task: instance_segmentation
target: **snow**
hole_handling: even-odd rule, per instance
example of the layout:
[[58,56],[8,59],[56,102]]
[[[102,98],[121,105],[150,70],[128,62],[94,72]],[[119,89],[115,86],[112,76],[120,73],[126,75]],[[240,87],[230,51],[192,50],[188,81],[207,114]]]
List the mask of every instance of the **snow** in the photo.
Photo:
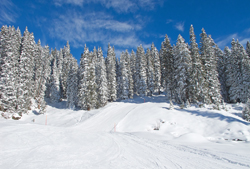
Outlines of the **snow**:
[[174,109],[170,110],[169,102],[167,102],[165,96],[161,95],[152,97],[138,97],[131,99],[110,103],[106,106],[97,110],[85,111],[79,110],[75,111],[66,108],[66,102],[62,102],[51,105],[47,107],[47,113],[39,116],[35,111],[24,116],[18,121],[0,118],[0,157],[0,168],[36,169],[49,168],[123,168],[168,168],[172,169],[181,168],[250,168],[250,123],[245,121],[241,117],[241,112],[244,104],[226,104],[228,111],[222,110],[213,110],[211,105],[203,108],[199,108],[192,105],[188,108],[180,109],[178,105],[174,104]]

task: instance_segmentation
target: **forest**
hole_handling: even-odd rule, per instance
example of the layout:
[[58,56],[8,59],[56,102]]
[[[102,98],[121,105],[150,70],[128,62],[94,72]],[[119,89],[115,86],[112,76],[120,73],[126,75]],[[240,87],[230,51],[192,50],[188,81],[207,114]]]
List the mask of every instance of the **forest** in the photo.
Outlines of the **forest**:
[[[141,44],[134,53],[133,49],[129,54],[128,50],[122,52],[120,56],[116,56],[115,52],[115,48],[108,44],[107,56],[105,58],[101,48],[90,51],[86,45],[82,54],[79,65],[70,52],[70,48],[69,41],[61,50],[53,49],[49,50],[49,46],[42,47],[40,40],[36,43],[34,39],[34,35],[28,31],[27,26],[22,36],[20,29],[9,26],[2,26],[0,34],[0,109],[2,117],[17,119],[30,110],[32,105],[36,105],[40,113],[46,113],[46,101],[53,103],[67,100],[67,108],[87,110],[96,109],[104,106],[109,102],[132,98],[136,95],[141,96],[150,96],[165,92],[168,100],[179,104],[182,108],[192,103],[201,106],[205,104],[213,104],[215,109],[220,109],[220,105],[227,103],[235,103],[239,102],[246,103],[250,97],[250,44],[248,41],[245,49],[238,40],[232,39],[230,48],[226,46],[223,51],[218,47],[210,35],[209,35],[202,29],[198,45],[192,24],[189,31],[190,35],[189,43],[188,44],[180,34],[178,37],[175,45],[171,45],[170,40],[167,35],[161,45],[160,51],[152,44],[150,49],[144,49]],[[250,114],[244,113],[243,118],[248,119]]]

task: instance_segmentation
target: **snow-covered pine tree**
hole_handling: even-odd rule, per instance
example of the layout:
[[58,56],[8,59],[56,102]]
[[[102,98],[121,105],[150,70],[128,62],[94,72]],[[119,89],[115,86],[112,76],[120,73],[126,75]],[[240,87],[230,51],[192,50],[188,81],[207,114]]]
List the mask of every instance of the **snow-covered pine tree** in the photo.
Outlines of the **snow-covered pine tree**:
[[114,48],[111,47],[109,43],[108,48],[106,62],[107,75],[108,89],[108,97],[109,101],[116,101],[117,97],[117,91],[116,74],[116,60]]
[[152,42],[151,49],[151,54],[153,59],[154,69],[154,81],[155,79],[154,88],[155,92],[159,93],[160,95],[161,81],[161,65],[160,60],[159,53],[157,49]]
[[[117,92],[117,98],[121,98],[122,94],[122,84],[121,75],[121,71],[120,66],[121,68],[120,61],[117,57],[116,59],[116,82],[117,86],[116,84]],[[120,54],[123,55],[123,52]]]
[[167,94],[169,100],[170,99],[171,100],[174,96],[175,89],[174,88],[174,63],[173,48],[170,43],[170,41],[167,35],[166,34],[164,42],[162,43],[161,52],[161,57],[162,66],[161,64],[162,70],[162,75],[161,75],[163,86],[164,87]]
[[173,52],[174,54],[174,68],[175,87],[174,85],[176,93],[175,94],[175,100],[179,103],[180,103],[184,104],[189,98],[188,91],[189,85],[189,81],[190,73],[192,66],[191,62],[191,58],[189,49],[188,44],[185,43],[185,41],[181,35],[179,35],[177,41],[176,45]]
[[238,101],[240,101],[241,95],[241,82],[242,82],[240,70],[240,61],[238,56],[239,54],[239,49],[237,44],[234,39],[232,39],[231,46],[231,54],[228,60],[228,73],[227,84],[229,88],[229,91],[228,91],[230,102],[235,103]]
[[246,103],[244,109],[243,107],[242,115],[243,119],[247,120],[245,121],[250,121],[250,100],[249,97]]
[[77,88],[78,84],[78,78],[77,74],[78,66],[76,58],[75,60],[71,62],[71,66],[70,66],[71,68],[68,74],[67,85],[67,107],[71,109],[75,109],[75,108],[77,105],[77,100],[78,102],[77,96],[77,92],[78,92]]
[[189,97],[191,102],[196,103],[200,102],[204,102],[204,100],[206,100],[207,95],[207,91],[208,87],[206,85],[204,77],[204,69],[201,60],[198,45],[196,42],[196,37],[194,31],[193,24],[192,26],[191,24],[189,34],[190,32],[190,45],[189,50],[190,48],[190,53],[192,61],[192,68],[190,74],[189,83],[190,81],[189,93]]
[[35,47],[35,43],[33,33],[29,33],[29,32],[26,26],[26,28],[22,38],[21,49],[21,53],[19,61],[19,68],[20,86],[20,96],[18,100],[19,100],[19,110],[24,113],[28,111],[30,109],[31,103],[31,99],[34,98],[34,92],[33,94],[34,89],[33,84],[34,86],[33,75],[34,75],[33,71],[34,63]]
[[107,80],[106,67],[103,55],[102,49],[100,48],[98,48],[97,60],[96,65],[96,75],[97,93],[97,108],[99,108],[105,106],[107,104],[108,96]]
[[250,56],[250,45],[249,41],[247,41],[246,48],[246,52],[248,55],[249,58]]
[[131,51],[130,62],[130,67],[132,76],[133,84],[133,95],[136,91],[136,86],[135,88],[136,84],[135,86],[136,79],[135,76],[136,78],[136,67],[135,69],[136,61],[136,56],[133,50]]
[[250,98],[250,61],[248,56],[244,48],[240,43],[239,46],[239,52],[240,64],[242,80],[241,98],[241,102],[247,103],[248,98]]
[[147,86],[148,90],[147,92],[149,96],[152,96],[153,92],[154,94],[155,84],[155,76],[154,67],[153,60],[150,49],[148,48],[147,47],[146,55],[145,55],[147,60],[147,64],[146,68],[147,74]]
[[131,69],[131,62],[130,64],[131,60],[131,57],[130,57],[127,49],[125,52],[125,59],[127,63],[126,67],[127,67],[128,72],[129,88],[129,93],[128,97],[131,98],[133,98],[134,92],[134,86],[133,75]]
[[61,82],[60,86],[62,94],[62,98],[66,98],[66,94],[67,84],[68,73],[70,69],[70,61],[71,61],[73,57],[71,53],[70,52],[70,46],[68,40],[66,46],[62,51],[63,57],[62,69],[61,74]]
[[95,49],[94,47],[94,51],[90,53],[89,58],[89,68],[87,74],[87,105],[87,109],[93,109],[97,107],[97,97],[96,88],[97,90],[96,81],[96,77],[95,72],[96,72],[95,68],[97,57],[96,47]]
[[200,36],[201,38],[200,43],[201,47],[200,49],[202,62],[203,62],[205,73],[205,78],[206,82],[208,85],[208,93],[209,99],[204,101],[206,103],[212,103],[217,105],[221,103],[222,97],[220,91],[220,85],[218,77],[217,64],[217,59],[215,54],[215,50],[214,48],[215,44],[213,40],[210,35],[208,37],[204,29],[202,29],[202,32]]
[[48,65],[49,65],[46,69],[45,67],[47,75],[46,77],[45,75],[46,80],[45,78],[46,81],[45,86],[46,86],[45,95],[46,98],[50,98],[51,81],[50,77],[51,78],[52,67],[51,69],[52,63],[51,65],[52,61],[52,55],[51,57],[49,47],[47,44],[44,49],[44,56],[47,63],[48,61]]
[[[225,93],[226,95],[224,99],[225,101],[229,103],[230,101],[229,94],[229,90],[231,86],[231,81],[228,81],[228,80],[230,77],[230,72],[231,72],[230,70],[231,66],[234,66],[230,63],[231,51],[227,45],[224,49],[224,55],[225,63],[224,61],[225,66],[224,68],[225,74],[224,72],[225,78],[225,83],[226,89],[226,93]],[[223,96],[224,98],[224,95]]]
[[217,70],[218,70],[219,78],[218,76],[220,83],[221,89],[221,93],[223,100],[227,102],[228,96],[228,94],[226,84],[226,71],[227,59],[224,54],[222,50],[216,45],[215,46],[215,54],[218,59]]
[[56,63],[56,59],[54,58],[52,63],[52,67],[51,82],[50,97],[52,103],[55,103],[59,101],[60,99],[60,93],[59,89],[60,91],[59,84],[59,77]]
[[[41,107],[42,105],[46,105],[44,98],[45,96],[46,86],[46,82],[49,77],[50,73],[50,61],[48,57],[48,54],[45,53],[45,50],[41,45],[40,39],[37,44],[36,47],[35,65],[34,70],[34,88],[35,86],[34,95],[37,102],[38,108],[38,109],[42,109]],[[43,111],[44,110],[40,111],[43,112]]]
[[141,96],[146,96],[147,94],[147,77],[146,68],[147,62],[144,49],[143,48],[141,44],[138,48],[137,46],[136,57],[136,78],[135,76],[136,81],[135,85],[136,89],[136,92]]
[[[14,36],[17,35],[15,31],[10,26],[9,28],[6,26],[2,26],[0,34],[0,67],[1,71],[0,72],[0,110],[5,112],[6,113],[2,114],[5,118],[9,118],[10,117],[15,113],[18,108],[17,98],[18,96],[17,84],[18,82],[16,78],[18,74],[18,71],[16,66],[18,66],[18,61],[20,54],[18,56],[18,51],[16,47],[19,45],[20,47],[20,39],[18,42],[18,39],[14,39]],[[17,40],[16,42],[14,41]]]
[[125,55],[124,52],[122,52],[120,58],[120,73],[121,73],[119,82],[120,84],[121,95],[120,96],[121,99],[128,99],[129,97],[129,80],[128,67],[128,63]]
[[86,110],[87,110],[87,102],[86,98],[87,94],[87,78],[88,74],[87,73],[89,70],[89,49],[88,49],[85,44],[84,52],[81,56],[79,69],[78,72],[79,83],[78,84],[78,105],[81,109]]

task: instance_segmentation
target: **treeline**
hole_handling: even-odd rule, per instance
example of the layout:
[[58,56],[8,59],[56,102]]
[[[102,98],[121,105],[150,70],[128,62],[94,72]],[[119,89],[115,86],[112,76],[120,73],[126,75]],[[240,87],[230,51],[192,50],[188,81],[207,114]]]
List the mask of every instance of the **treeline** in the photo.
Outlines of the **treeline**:
[[103,53],[101,48],[94,48],[92,52],[85,46],[79,65],[70,53],[70,47],[68,43],[63,49],[50,51],[48,46],[42,47],[40,41],[36,44],[32,33],[28,32],[27,27],[22,37],[19,28],[3,26],[1,30],[0,37],[0,110],[4,112],[2,114],[5,118],[20,116],[28,111],[34,102],[41,114],[45,112],[46,105],[45,98],[50,98],[51,102],[59,102],[60,100],[67,99],[67,107],[88,110],[103,107],[109,102],[115,101],[118,99],[126,99],[131,98],[135,95],[143,96],[156,94],[165,91],[169,100],[174,101],[183,105],[193,103],[200,104],[214,104],[219,110],[219,105],[223,102],[246,102],[250,95],[250,62],[249,58],[250,52],[250,45],[248,41],[246,51],[239,41],[232,40],[230,49],[226,46],[223,52],[215,43],[209,34],[208,36],[203,28],[200,37],[200,45],[197,44],[192,24],[190,30],[190,44],[186,43],[182,36],[179,34],[176,44],[172,46],[167,35],[161,45],[160,51],[152,44],[150,49],[144,50],[141,44],[136,50],[138,51],[129,53],[126,49],[121,55],[119,60],[116,56],[114,47],[108,46],[107,57],[103,58]]

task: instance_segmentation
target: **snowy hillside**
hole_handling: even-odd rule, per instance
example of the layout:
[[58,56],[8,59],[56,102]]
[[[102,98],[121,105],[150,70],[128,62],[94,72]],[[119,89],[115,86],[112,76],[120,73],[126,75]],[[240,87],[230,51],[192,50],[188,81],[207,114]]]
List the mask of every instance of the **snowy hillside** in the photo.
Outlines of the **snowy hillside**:
[[182,109],[177,105],[174,105],[174,109],[170,110],[165,97],[162,95],[151,97],[137,97],[134,99],[111,103],[100,109],[89,111],[85,111],[81,110],[77,111],[66,109],[66,103],[64,102],[54,104],[47,107],[47,113],[43,115],[39,115],[34,111],[28,115],[24,115],[20,121],[0,119],[0,168],[36,169],[53,168],[94,168],[168,168],[172,169],[177,168],[250,168],[250,123],[243,120],[241,114],[243,104],[227,104],[227,111],[223,110],[219,111],[215,110],[208,106],[205,108],[198,108],[192,105],[188,108]]

